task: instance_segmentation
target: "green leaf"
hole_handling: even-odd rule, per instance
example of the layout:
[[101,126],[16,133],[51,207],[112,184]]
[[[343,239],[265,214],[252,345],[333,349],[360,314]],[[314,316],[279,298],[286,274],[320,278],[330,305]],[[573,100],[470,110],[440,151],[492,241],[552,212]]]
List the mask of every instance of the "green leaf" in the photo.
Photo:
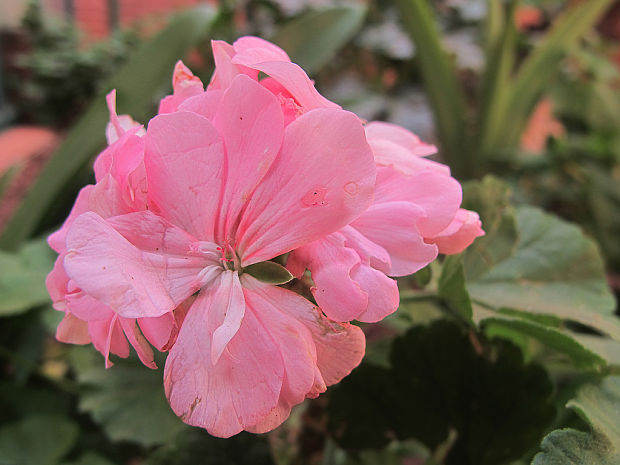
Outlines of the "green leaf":
[[516,24],[514,16],[518,1],[511,0],[505,9],[501,2],[490,0],[486,2],[489,8],[489,15],[487,21],[487,44],[485,68],[481,80],[479,117],[480,131],[480,149],[484,155],[496,155],[496,153],[488,153],[488,140],[493,138],[495,132],[505,130],[499,124],[500,120],[499,116],[505,112],[510,94],[510,79],[515,60],[516,42]]
[[503,329],[511,331],[534,338],[546,346],[559,352],[566,354],[571,360],[575,366],[584,369],[601,369],[607,364],[605,359],[576,340],[574,334],[558,329],[549,327],[530,320],[516,318],[512,318],[502,315],[484,319],[484,327],[487,334],[497,333]]
[[202,429],[188,429],[180,433],[175,439],[168,444],[157,449],[142,463],[146,465],[274,465],[269,444],[264,437],[243,432],[231,438],[225,439],[215,438]]
[[332,60],[341,48],[346,45],[359,30],[366,14],[366,7],[361,4],[347,4],[320,11],[313,11],[296,18],[284,25],[271,40],[287,51],[292,60],[300,66],[309,74],[315,73]]
[[266,283],[278,285],[287,283],[293,279],[293,275],[284,267],[274,262],[266,261],[247,266],[243,270],[244,272],[249,274],[260,281]]
[[592,427],[592,433],[586,433],[572,429],[566,429],[552,432],[545,437],[541,445],[542,450],[533,460],[532,465],[617,465],[620,461],[620,377],[614,376],[603,380],[599,386],[587,385],[580,390],[576,398],[568,402],[567,407],[572,408]]
[[463,207],[478,212],[485,232],[485,236],[477,238],[472,245],[468,247],[464,256],[464,268],[467,281],[475,278],[486,271],[489,267],[509,257],[513,249],[518,236],[513,207],[510,202],[511,194],[506,184],[498,179],[487,175],[481,182],[471,182],[464,184],[463,189],[464,200]]
[[46,276],[52,268],[54,260],[54,254],[43,238],[26,243],[17,253],[0,252],[0,316],[7,316],[22,313],[36,306],[48,303],[50,299],[45,284]]
[[462,257],[459,255],[449,256],[444,262],[438,285],[438,295],[451,304],[457,311],[464,320],[472,322],[472,307],[470,297],[466,287],[464,274]]
[[123,361],[117,362],[111,370],[103,369],[103,361],[98,358],[99,365],[78,372],[78,380],[84,385],[79,404],[80,410],[89,413],[97,423],[101,425],[111,441],[132,441],[147,447],[168,442],[180,431],[186,427],[174,414],[167,403],[162,382],[163,376],[161,370],[150,370],[139,364]]
[[181,57],[193,46],[205,39],[216,16],[214,9],[203,6],[179,14],[172,19],[166,28],[136,51],[124,66],[104,86],[105,92],[98,96],[67,136],[64,142],[47,164],[24,199],[21,205],[6,227],[0,239],[0,249],[14,249],[35,231],[45,213],[57,200],[66,184],[80,171],[105,144],[105,129],[108,119],[108,113],[105,102],[105,93],[116,87],[119,113],[128,113],[139,121],[148,117],[158,91],[168,87],[174,64]]
[[466,124],[465,100],[462,90],[459,85],[455,69],[442,46],[440,34],[434,22],[433,15],[427,0],[397,0],[397,4],[400,10],[402,21],[408,33],[416,45],[416,55],[434,113],[439,139],[442,145],[442,154],[447,163],[452,167],[454,175],[459,178],[470,177],[473,173],[475,166],[472,153],[465,151],[469,146],[466,142]]
[[108,460],[93,452],[87,452],[82,454],[77,461],[67,462],[62,465],[114,465],[114,463]]
[[445,460],[446,465],[472,463],[479,465],[494,465],[516,459],[539,441],[540,435],[556,414],[551,399],[553,387],[545,370],[537,365],[524,363],[519,349],[503,341],[478,340],[475,334],[455,324],[443,320],[430,325],[414,327],[403,336],[394,340],[391,353],[391,368],[387,369],[364,364],[332,389],[329,400],[329,428],[334,438],[346,449],[357,450],[381,446],[394,437],[400,440],[414,438],[434,450],[452,436],[456,438]]
[[[538,314],[547,314],[588,325],[615,338],[620,338],[620,321],[613,315],[615,303],[606,283],[604,265],[595,242],[583,234],[579,228],[532,207],[521,207],[516,210],[515,216],[519,237],[512,247],[507,248],[510,254],[498,260],[496,256],[487,261],[486,267],[482,267],[480,261],[468,268],[466,263],[465,271],[469,291],[473,300],[496,309],[506,307]],[[497,238],[489,235],[484,242],[492,241]],[[472,253],[487,252],[474,249]]]
[[74,423],[60,416],[33,415],[16,422],[5,425],[0,430],[0,465],[56,465],[73,447],[77,439],[78,429]]

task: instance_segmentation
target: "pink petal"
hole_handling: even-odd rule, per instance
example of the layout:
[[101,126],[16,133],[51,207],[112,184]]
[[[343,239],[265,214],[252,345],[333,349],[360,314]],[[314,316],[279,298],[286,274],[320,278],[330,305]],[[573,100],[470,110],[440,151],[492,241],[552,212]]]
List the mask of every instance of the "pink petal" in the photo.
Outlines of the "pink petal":
[[[303,322],[307,329],[311,332],[317,353],[317,363],[319,379],[314,381],[317,389],[322,385],[327,386],[335,384],[350,373],[362,360],[365,350],[365,337],[363,331],[357,326],[347,323],[337,323],[325,317],[319,307],[297,306],[289,306],[288,310],[293,317]],[[308,396],[315,396],[325,388],[309,393]]]
[[47,240],[51,248],[59,254],[66,250],[66,235],[69,228],[75,219],[76,217],[89,210],[89,205],[91,192],[94,187],[93,185],[87,185],[80,190],[71,211],[60,229],[49,236]]
[[452,177],[430,170],[421,171],[412,175],[406,175],[391,167],[379,167],[377,171],[377,178],[375,200],[376,205],[386,202],[409,202],[420,208],[424,212],[424,216],[418,219],[417,226],[420,233],[425,237],[430,237],[437,234],[448,226],[457,212],[462,200],[462,193],[460,184]]
[[353,270],[352,277],[369,297],[367,308],[355,318],[363,322],[372,323],[380,321],[388,315],[396,311],[399,305],[399,291],[396,281],[388,277],[382,272],[375,269],[365,264],[362,264]]
[[374,121],[366,124],[365,129],[368,140],[381,139],[392,142],[409,151],[411,155],[419,157],[431,155],[437,153],[437,148],[433,145],[422,142],[417,135],[400,126],[386,122]]
[[231,229],[236,226],[240,211],[252,194],[257,185],[265,175],[279,151],[284,133],[284,122],[279,103],[273,94],[245,75],[236,76],[223,96],[214,121],[215,126],[223,137],[226,150],[226,180],[220,207],[219,223],[216,238],[222,243],[235,232]]
[[194,113],[186,112],[178,112],[165,115],[160,115],[152,119],[147,129],[145,162],[149,185],[149,197],[165,218],[200,239],[213,242],[214,222],[218,208],[224,173],[225,154],[222,141],[217,131],[207,119]]
[[322,96],[316,89],[313,83],[300,66],[290,62],[280,61],[272,61],[256,63],[243,56],[236,55],[232,60],[235,64],[242,65],[263,72],[277,81],[292,95],[300,106],[306,111],[319,108],[329,108],[338,109],[341,107]]
[[[166,254],[167,250],[156,253],[142,251],[126,239],[109,224],[95,213],[87,212],[76,219],[67,234],[67,244],[68,250],[64,263],[67,274],[83,290],[121,315],[128,318],[145,317],[156,317],[171,311],[199,288],[198,274],[209,263],[204,257],[180,256],[174,253]],[[154,238],[142,238],[143,242],[150,246],[155,243],[166,244],[167,232],[176,229],[171,226],[152,231]]]
[[173,313],[166,313],[166,314],[153,318],[140,318],[136,320],[143,334],[150,343],[160,351],[167,351],[172,345],[177,336],[178,328]]
[[[209,90],[216,89],[225,89],[229,87],[234,77],[241,73],[240,68],[232,63],[232,58],[235,53],[234,47],[224,41],[212,40],[211,42],[215,66],[215,70],[208,88]],[[255,71],[249,76],[255,79],[259,73]]]
[[135,319],[119,318],[118,320],[129,342],[135,350],[139,358],[144,365],[152,369],[156,369],[157,367],[154,361],[154,355],[151,347],[139,329]]
[[269,414],[249,430],[255,432],[263,432],[268,431],[276,427],[287,418],[293,406],[302,402],[308,393],[312,391],[314,387],[316,364],[316,351],[312,335],[304,323],[291,315],[290,308],[295,307],[301,312],[311,313],[314,305],[299,295],[287,290],[259,282],[245,273],[241,278],[243,283],[245,299],[248,307],[260,320],[279,348],[284,364],[284,378],[278,404]]
[[440,253],[447,254],[456,254],[460,253],[472,243],[476,237],[484,236],[485,232],[482,229],[481,222],[477,213],[469,210],[459,209],[452,223],[444,230],[436,236],[426,241],[437,245]]
[[[116,89],[114,89],[106,95],[106,99],[110,116],[110,121],[106,127],[106,138],[109,146],[111,145],[121,138],[128,131],[135,128],[141,128],[141,124],[135,121],[128,115],[117,115],[116,110]],[[145,134],[143,130],[138,130],[137,134],[141,136]]]
[[213,89],[189,98],[179,105],[178,110],[192,112],[200,115],[211,121],[214,119],[216,113],[223,95],[225,93],[221,90]]
[[236,40],[233,44],[236,58],[240,58],[240,61],[253,63],[257,63],[267,61],[281,61],[290,62],[291,60],[285,51],[276,45],[258,37],[252,36],[245,36]]
[[205,428],[210,434],[220,437],[229,437],[257,423],[268,414],[277,404],[284,376],[284,366],[278,347],[264,327],[257,319],[253,312],[247,309],[239,330],[229,343],[216,364],[212,364],[211,331],[208,314],[213,310],[215,287],[211,286],[200,293],[186,316],[178,337],[167,358],[164,375],[164,385],[172,410],[188,424]]
[[391,268],[388,274],[392,276],[401,276],[411,274],[427,265],[437,257],[437,248],[424,242],[423,237],[419,234],[417,226],[425,216],[424,211],[419,207],[411,203],[401,201],[377,203],[372,206],[350,225],[356,229],[367,238],[382,247],[390,254],[391,262]]
[[292,251],[289,257],[289,263],[295,266],[294,262],[298,260],[303,262],[311,272],[314,286],[311,290],[316,302],[330,319],[337,321],[350,321],[355,319],[368,308],[369,296],[356,280],[352,279],[353,270],[360,266],[360,257],[355,251],[345,246],[345,239],[340,233],[333,233],[322,239],[310,243]]
[[105,320],[88,322],[88,331],[93,344],[98,351],[104,356],[106,369],[114,365],[109,359],[109,353],[117,355],[122,358],[127,358],[129,355],[129,345],[120,325],[118,321],[118,315],[112,314],[110,318]]
[[392,167],[406,174],[414,174],[423,170],[433,170],[448,176],[450,175],[450,169],[445,165],[416,155],[409,150],[394,142],[386,139],[368,138],[368,142],[372,149],[377,166],[383,166]]
[[282,150],[247,204],[237,234],[237,248],[244,266],[272,258],[335,231],[344,226],[366,209],[371,202],[374,185],[375,167],[358,118],[351,113],[339,110],[319,109],[305,114],[286,127]]
[[362,261],[370,264],[370,266],[387,274],[391,268],[391,259],[389,254],[384,248],[368,239],[357,230],[350,226],[346,226],[338,231],[345,239],[345,246],[356,251]]
[[158,113],[162,114],[175,112],[182,103],[187,99],[203,92],[204,88],[203,84],[199,78],[193,75],[193,73],[179,60],[176,64],[174,69],[172,82],[173,86],[173,95],[166,96],[160,103]]
[[238,331],[244,316],[246,304],[237,272],[229,271],[221,273],[219,281],[212,283],[216,289],[211,299],[211,310],[208,316],[209,328],[213,329],[211,352],[211,361],[213,365],[216,365],[222,354],[228,344]]
[[81,345],[90,343],[91,341],[88,331],[88,324],[85,322],[79,319],[69,312],[66,312],[64,317],[57,328],[56,333],[56,339],[61,342]]

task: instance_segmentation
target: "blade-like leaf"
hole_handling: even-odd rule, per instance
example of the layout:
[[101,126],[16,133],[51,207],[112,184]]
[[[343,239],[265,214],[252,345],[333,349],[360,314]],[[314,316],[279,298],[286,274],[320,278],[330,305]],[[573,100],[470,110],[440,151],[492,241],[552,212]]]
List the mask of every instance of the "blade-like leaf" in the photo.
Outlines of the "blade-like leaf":
[[460,178],[471,177],[475,164],[467,151],[466,134],[465,99],[458,83],[455,70],[441,44],[440,36],[434,21],[432,13],[427,0],[397,0],[397,4],[400,8],[402,20],[409,34],[416,45],[416,54],[420,68],[433,109],[440,143],[442,147],[442,154],[447,162],[452,168],[454,175]]
[[323,10],[310,12],[291,21],[282,27],[271,40],[286,51],[294,62],[298,64],[309,74],[316,72],[333,59],[341,48],[357,33],[361,26],[366,13],[366,6],[359,4],[349,4]]
[[511,84],[507,103],[502,114],[497,115],[497,127],[502,129],[490,134],[487,150],[491,151],[495,148],[506,146],[512,147],[516,144],[526,124],[528,117],[558,69],[558,65],[568,50],[575,46],[582,37],[593,28],[601,16],[611,4],[613,0],[586,0],[588,1],[573,2],[562,15],[555,20],[553,27],[540,44],[536,46],[521,67],[518,74]]
[[[139,120],[147,117],[157,91],[165,87],[170,80],[174,64],[191,47],[206,37],[216,16],[215,10],[202,6],[182,13],[172,19],[166,28],[138,50],[118,72],[104,87],[106,93],[113,88],[117,88],[117,99],[120,108],[118,113],[128,113]],[[97,97],[69,134],[63,143],[44,169],[0,237],[0,249],[14,249],[35,230],[40,220],[47,210],[55,201],[65,185],[105,144],[105,128],[108,118],[104,94]]]

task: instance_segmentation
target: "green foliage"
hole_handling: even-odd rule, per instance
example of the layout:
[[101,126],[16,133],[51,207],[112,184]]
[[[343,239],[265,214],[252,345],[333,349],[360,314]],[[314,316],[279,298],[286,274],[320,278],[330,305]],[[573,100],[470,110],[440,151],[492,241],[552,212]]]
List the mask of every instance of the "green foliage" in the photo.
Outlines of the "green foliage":
[[0,430],[0,464],[5,465],[58,465],[60,460],[71,450],[76,441],[78,433],[77,425],[61,416],[32,415],[15,422],[4,425]]
[[44,19],[39,2],[31,1],[23,21],[23,26],[32,48],[28,53],[20,57],[19,64],[25,77],[14,83],[15,90],[18,94],[19,113],[28,120],[49,125],[64,126],[72,122],[84,107],[100,89],[102,83],[128,56],[136,46],[139,39],[133,31],[129,30],[117,34],[110,39],[88,48],[81,46],[78,31],[67,23],[56,25],[52,21]]
[[161,370],[147,370],[138,363],[124,362],[117,362],[112,370],[105,370],[101,358],[96,359],[97,364],[78,372],[78,379],[82,386],[83,393],[80,398],[79,407],[81,411],[90,413],[97,423],[101,425],[111,441],[131,441],[148,447],[169,442],[185,427],[173,413],[165,398],[163,386],[163,375]]
[[311,11],[289,22],[279,29],[276,35],[271,40],[285,49],[293,61],[303,68],[310,75],[317,71],[335,57],[338,52],[359,30],[366,13],[366,8],[360,4],[348,4],[318,11]]
[[399,439],[416,438],[432,450],[441,447],[447,440],[451,441],[445,464],[499,464],[518,458],[537,441],[554,416],[554,408],[550,400],[553,389],[545,370],[538,365],[524,364],[519,349],[507,343],[478,340],[476,335],[451,322],[439,321],[427,327],[417,326],[393,341],[390,359],[392,368],[387,369],[364,365],[334,388],[329,403],[330,429],[341,446],[354,450],[379,447],[388,443],[393,434]]
[[599,386],[591,385],[584,386],[579,392],[576,398],[568,402],[567,406],[575,411],[592,427],[592,431],[587,433],[573,429],[566,429],[554,431],[545,437],[541,445],[542,450],[534,459],[531,465],[612,465],[620,462],[620,377],[615,376],[604,379]]
[[211,436],[203,430],[186,428],[183,432],[178,435],[174,441],[156,451],[145,461],[143,465],[194,465],[198,463],[202,465],[275,465],[267,442],[264,438],[260,438],[247,433],[242,433],[230,439],[219,439]]
[[[533,338],[548,348],[568,356],[573,364],[582,369],[603,369],[607,364],[616,365],[612,342],[602,337],[584,340],[580,339],[580,334],[571,330],[569,321],[593,328],[617,340],[620,335],[620,323],[614,314],[614,300],[607,286],[603,264],[596,244],[576,227],[531,207],[513,208],[510,203],[510,192],[506,185],[494,178],[488,177],[479,183],[470,183],[465,186],[465,205],[480,213],[487,234],[478,240],[464,253],[462,271],[466,280],[457,279],[459,259],[452,257],[444,263],[438,291],[439,296],[457,308],[464,319],[483,326],[488,335],[511,340],[527,351],[527,341]],[[467,302],[468,297],[473,303],[473,307]]]
[[470,148],[466,140],[467,130],[465,123],[466,114],[464,97],[451,62],[442,47],[440,36],[432,17],[432,12],[426,0],[398,0],[397,2],[408,33],[417,46],[417,57],[431,103],[433,107],[439,140],[442,145],[442,152],[448,164],[452,167],[455,174],[460,177],[472,177],[474,166],[472,162],[473,153],[464,153]]
[[[558,67],[563,59],[594,26],[612,2],[611,0],[594,0],[572,4],[556,18],[551,29],[514,71],[517,42],[514,20],[515,9],[520,2],[516,0],[507,2],[487,1],[488,15],[485,27],[485,41],[486,63],[478,93],[480,104],[473,112],[467,110],[458,77],[441,45],[441,37],[434,23],[429,2],[425,0],[398,0],[403,23],[417,47],[419,65],[432,106],[444,158],[458,178],[471,178],[489,169],[489,162],[516,150],[520,137],[535,106],[557,76]],[[475,113],[475,124],[469,124],[471,113]]]
[[43,238],[24,244],[16,253],[0,252],[0,317],[26,312],[31,308],[49,302],[50,298],[45,285],[45,279],[53,264],[55,255],[49,248]]
[[[185,52],[205,38],[215,17],[215,11],[205,6],[181,13],[173,18],[165,29],[135,52],[124,66],[103,86],[105,94],[116,87],[119,114],[126,113],[130,114],[139,121],[148,116],[154,104],[154,98],[160,90],[167,87],[174,64]],[[100,94],[73,128],[30,190],[17,211],[0,236],[0,249],[14,249],[25,239],[31,235],[50,206],[55,202],[71,179],[78,173],[105,144],[105,126],[108,120],[108,112],[106,108],[104,94]]]

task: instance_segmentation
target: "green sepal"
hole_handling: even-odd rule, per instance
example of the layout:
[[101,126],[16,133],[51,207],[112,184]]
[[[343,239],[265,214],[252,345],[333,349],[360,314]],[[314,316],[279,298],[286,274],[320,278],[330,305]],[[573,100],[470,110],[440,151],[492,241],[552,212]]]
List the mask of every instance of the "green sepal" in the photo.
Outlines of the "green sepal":
[[293,279],[293,275],[284,267],[274,262],[268,261],[257,263],[244,268],[244,272],[249,274],[260,281],[266,283],[278,285],[287,283]]

